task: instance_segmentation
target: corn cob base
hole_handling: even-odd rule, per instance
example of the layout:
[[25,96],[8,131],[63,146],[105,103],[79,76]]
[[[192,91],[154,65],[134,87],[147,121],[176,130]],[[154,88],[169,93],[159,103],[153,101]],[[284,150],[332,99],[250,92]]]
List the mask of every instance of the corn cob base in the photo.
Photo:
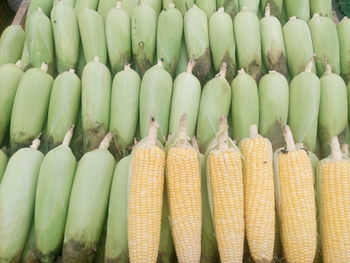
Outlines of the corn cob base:
[[103,124],[101,124],[95,128],[86,130],[83,131],[83,148],[85,153],[93,150],[98,148],[101,142],[108,130]]
[[277,63],[275,57],[275,56],[271,51],[269,52],[268,53],[268,57],[267,55],[268,63],[267,68],[271,68],[280,73],[286,77],[288,77],[288,71],[287,60],[284,54],[282,53],[278,56]]
[[211,61],[210,50],[211,49],[207,48],[204,54],[200,57],[196,59],[194,59],[195,65],[192,72],[200,81],[203,85],[208,81],[210,80],[213,74],[212,75]]
[[69,240],[71,241],[66,242],[63,248],[63,257],[62,262],[67,263],[93,263],[96,255],[97,248],[97,244],[92,245],[90,244],[86,244],[82,242],[73,240]]

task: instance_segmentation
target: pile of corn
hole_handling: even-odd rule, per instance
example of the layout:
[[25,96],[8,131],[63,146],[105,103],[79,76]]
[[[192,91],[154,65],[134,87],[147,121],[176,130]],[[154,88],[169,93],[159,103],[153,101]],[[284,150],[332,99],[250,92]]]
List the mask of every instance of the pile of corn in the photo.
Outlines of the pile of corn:
[[332,20],[331,0],[31,0],[24,29],[19,25],[10,25],[0,36],[0,262],[47,263],[54,262],[75,263],[125,262],[138,263],[166,262],[195,263],[283,262],[292,263],[350,263],[350,83],[350,21],[347,17],[337,24]]

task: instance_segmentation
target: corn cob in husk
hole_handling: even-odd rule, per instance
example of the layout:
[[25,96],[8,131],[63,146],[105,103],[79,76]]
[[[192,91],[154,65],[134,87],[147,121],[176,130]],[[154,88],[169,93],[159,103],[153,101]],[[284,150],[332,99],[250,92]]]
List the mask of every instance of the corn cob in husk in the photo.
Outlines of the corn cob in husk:
[[310,0],[310,7],[311,15],[318,14],[319,14],[322,16],[326,16],[332,18],[332,0]]
[[264,63],[265,67],[269,70],[273,70],[282,73],[286,78],[288,75],[288,66],[287,62],[284,42],[282,29],[281,24],[277,18],[270,15],[270,5],[268,4],[265,11],[265,17],[260,20],[261,39],[262,47],[262,56]]
[[346,17],[344,17],[339,23],[337,26],[338,35],[339,39],[340,63],[340,72],[345,81],[348,82],[350,81],[350,66],[349,68],[350,62],[350,33],[349,35],[350,29],[350,19]]
[[127,11],[130,18],[132,17],[134,8],[138,5],[140,0],[122,0],[122,5],[124,10],[125,9]]
[[271,6],[270,7],[270,14],[275,17],[281,20],[284,7],[283,4],[283,0],[261,0],[261,11],[264,12],[265,12],[267,5]]
[[54,39],[57,69],[59,73],[63,72],[76,67],[78,61],[80,40],[78,22],[77,16],[74,8],[68,5],[63,4],[59,4],[53,8],[51,12],[51,21]]
[[275,71],[271,71],[260,80],[258,88],[259,96],[259,131],[262,136],[267,138],[271,141],[274,150],[284,145],[284,139],[282,131],[282,127],[286,125],[288,119],[289,97],[289,88],[287,80],[283,75]]
[[129,67],[131,66],[126,64],[124,71],[117,73],[113,80],[111,98],[111,106],[110,115],[109,130],[114,136],[114,142],[116,149],[114,149],[119,156],[125,156],[128,150],[128,147],[132,145],[136,132],[139,116],[139,100],[141,79],[137,73]]
[[35,249],[35,235],[34,220],[31,221],[33,221],[31,227],[30,226],[30,231],[27,237],[26,243],[20,261],[20,263],[41,263],[39,259],[39,257],[36,250]]
[[12,156],[7,165],[3,179],[0,186],[0,213],[1,217],[0,226],[0,262],[19,262],[29,233],[34,212],[35,194],[40,165],[44,156],[37,150],[41,140],[35,139],[30,147],[21,149]]
[[227,68],[226,77],[229,83],[233,80],[236,74],[236,62],[235,49],[236,51],[234,36],[233,27],[233,23],[231,17],[225,12],[223,8],[219,8],[219,10],[212,15],[209,20],[209,32],[210,46],[214,67],[215,71],[219,71],[222,64],[226,62]]
[[[209,40],[208,19],[204,11],[195,5],[187,11],[184,17],[184,32],[187,54],[189,59],[193,59],[196,63],[193,69],[193,74],[203,83],[210,79],[211,65],[211,58],[209,44]],[[194,31],[197,34],[193,34]]]
[[21,57],[22,52],[25,40],[25,33],[21,26],[19,25],[11,25],[6,28],[1,34],[0,41],[0,65],[6,64],[9,63],[16,63]]
[[188,136],[192,137],[194,135],[196,126],[199,108],[200,99],[201,95],[201,86],[199,81],[192,73],[194,62],[190,60],[187,71],[178,75],[174,81],[172,98],[170,114],[169,133],[174,135],[177,131],[179,126],[179,122],[183,114],[186,114],[187,118],[187,128]]
[[35,210],[35,238],[36,249],[42,262],[55,262],[57,255],[60,251],[63,240],[69,202],[73,181],[77,165],[76,159],[69,146],[73,133],[73,128],[69,128],[61,145],[48,152],[41,163],[36,193]]
[[311,71],[314,63],[312,58],[306,67],[305,71],[293,78],[290,84],[288,124],[293,133],[294,138],[297,143],[303,143],[307,150],[314,151],[316,146],[317,129],[318,121],[320,99],[321,85],[319,78]]
[[170,110],[171,103],[172,89],[172,79],[169,73],[164,69],[161,61],[159,61],[158,64],[149,69],[145,74],[143,78],[141,83],[140,98],[140,121],[139,119],[140,124],[141,138],[143,138],[148,134],[149,126],[149,118],[154,117],[159,123],[160,127],[158,135],[158,139],[162,142],[165,141],[168,134],[168,130]]
[[20,61],[16,64],[7,64],[0,66],[0,111],[2,115],[2,118],[0,118],[0,147],[3,143],[4,137],[5,137],[10,125],[11,113],[16,94],[17,88],[23,74],[21,67],[21,63]]
[[142,3],[135,8],[132,17],[131,26],[132,49],[134,61],[136,65],[136,71],[140,74],[141,78],[145,73],[153,64],[155,54],[156,46],[157,22],[157,14],[151,6],[147,5],[142,2]]
[[79,14],[78,19],[81,38],[82,46],[84,50],[84,54],[86,63],[88,63],[94,60],[94,57],[99,56],[100,62],[106,65],[107,61],[107,49],[105,31],[104,23],[103,18],[99,13],[93,10],[86,8]]
[[260,1],[261,0],[238,0],[240,9],[240,11],[244,10],[244,8],[246,8],[250,11],[256,13],[254,14],[258,14],[259,7]]
[[106,215],[113,173],[115,166],[115,162],[113,157],[108,150],[109,144],[112,138],[112,134],[107,134],[98,148],[85,154],[79,162],[75,176],[70,199],[64,237],[63,256],[63,262],[72,263],[84,262],[88,263],[93,262],[98,243],[101,236]]
[[185,43],[184,39],[183,39],[181,44],[181,48],[178,63],[176,69],[175,77],[176,76],[177,76],[184,72],[186,72],[188,63],[189,61],[187,54],[186,44]]
[[225,78],[226,69],[226,65],[224,63],[219,73],[211,80],[204,86],[201,97],[198,116],[197,123],[197,137],[200,151],[203,153],[206,149],[218,130],[219,125],[219,121],[222,116],[228,116],[231,104],[231,88],[229,84]]
[[216,1],[210,0],[195,0],[195,4],[206,13],[207,17],[210,18],[212,14],[216,11]]
[[3,150],[0,150],[0,183],[1,185],[2,178],[6,168],[8,160],[8,158],[6,154]]
[[[305,68],[310,58],[314,53],[311,35],[309,28],[306,22],[302,20],[295,17],[291,17],[287,23],[283,27],[283,34],[286,52],[288,65],[291,76],[293,77],[304,71]],[[311,72],[316,72],[314,65]]]
[[262,60],[261,55],[261,45],[260,26],[259,21],[257,15],[245,7],[240,13],[238,13],[234,20],[234,28],[236,44],[237,54],[238,68],[243,69],[256,80],[259,80],[261,73]]
[[67,5],[72,6],[70,7],[74,7],[76,2],[76,0],[53,0],[53,7],[54,7],[58,4],[62,4],[60,3]]
[[41,69],[34,68],[29,70],[24,73],[19,83],[16,94],[12,110],[10,130],[10,141],[12,154],[19,149],[29,144],[43,129],[46,120],[53,78],[46,73],[47,65],[43,64]]
[[32,13],[33,13],[39,8],[43,11],[46,16],[50,16],[50,14],[53,4],[53,0],[30,0],[27,13],[27,20]]
[[285,10],[286,8],[287,17],[292,17],[294,16],[307,22],[310,20],[310,5],[309,0],[284,0]]
[[312,18],[309,23],[310,32],[312,37],[314,51],[316,55],[316,65],[318,76],[322,76],[326,70],[326,64],[330,64],[333,72],[339,75],[340,71],[339,42],[336,26],[332,19],[328,17],[323,17],[316,13]]
[[148,5],[153,8],[157,15],[158,16],[161,10],[162,4],[162,0],[141,0],[143,1],[139,1],[141,2],[147,5]]
[[31,66],[38,68],[44,63],[48,65],[48,72],[53,75],[54,69],[54,47],[52,31],[51,23],[50,19],[46,16],[40,8],[38,10],[29,15],[26,24],[26,32],[27,44],[29,53],[30,61]]
[[99,58],[95,57],[94,61],[90,62],[84,69],[82,80],[82,101],[81,99],[82,107],[81,111],[82,117],[82,121],[84,144],[84,152],[87,152],[97,148],[100,142],[108,130],[110,109],[111,87],[111,76],[109,70],[104,64],[100,63]]
[[216,0],[216,4],[218,9],[222,7],[224,8],[225,12],[229,14],[233,20],[236,15],[239,11],[239,0]]
[[97,11],[99,12],[102,17],[106,18],[106,17],[110,10],[114,8],[116,6],[117,2],[117,0],[99,0]]
[[[177,67],[181,52],[181,46],[183,35],[183,18],[181,12],[175,8],[174,4],[170,4],[168,7],[161,12],[158,18],[157,35],[157,59],[163,59],[164,67],[173,77]],[[171,28],[171,30],[168,29]]]
[[78,16],[80,15],[80,13],[86,9],[97,10],[99,0],[76,0],[75,4],[75,8]]
[[233,130],[233,137],[239,139],[248,138],[250,134],[249,129],[251,125],[259,125],[259,98],[257,85],[253,78],[249,76],[243,69],[238,71],[238,75],[233,81],[231,86],[232,88],[232,93],[231,114]]
[[131,62],[131,25],[130,18],[128,14],[122,7],[119,0],[116,7],[111,9],[108,13],[105,21],[106,37],[109,59],[112,69],[113,73],[115,74],[118,72],[123,70],[125,65],[126,64]]

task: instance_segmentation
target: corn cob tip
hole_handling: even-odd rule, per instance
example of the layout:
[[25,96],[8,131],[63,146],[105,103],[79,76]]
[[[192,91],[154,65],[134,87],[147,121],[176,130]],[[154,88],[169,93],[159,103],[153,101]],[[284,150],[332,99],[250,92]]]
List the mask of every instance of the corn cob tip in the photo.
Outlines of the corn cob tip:
[[117,1],[116,6],[117,9],[121,9],[123,6],[121,1]]
[[217,12],[220,13],[224,13],[225,10],[224,7],[219,7],[221,8],[218,8]]
[[71,73],[75,73],[75,69],[69,69],[69,71],[67,72]]
[[283,133],[285,140],[286,144],[286,148],[288,152],[297,150],[296,149],[296,146],[294,140],[293,135],[289,126],[287,125],[283,127]]
[[259,136],[258,129],[257,125],[253,124],[255,125],[251,125],[249,129],[250,134],[250,138],[255,138]]
[[73,134],[74,128],[75,125],[73,124],[68,130],[65,135],[63,140],[62,145],[69,147]]
[[19,68],[22,68],[23,64],[21,60],[18,60],[15,65]]
[[40,67],[41,71],[44,71],[42,72],[47,73],[48,69],[48,65],[46,63],[42,63],[41,68]]
[[157,66],[162,67],[163,69],[164,64],[163,66],[164,59],[162,58],[160,58],[157,62]]
[[304,147],[304,144],[299,142],[300,143],[296,143],[296,148],[301,149],[305,148]]
[[313,67],[315,62],[315,56],[317,55],[313,54],[312,56],[308,61],[305,68],[304,72],[310,72],[308,73],[312,72]]
[[173,8],[175,8],[175,4],[171,2],[168,4],[168,9]]
[[192,138],[191,136],[191,144],[194,149],[198,151],[199,151],[199,148],[197,140],[194,135]]
[[43,13],[43,11],[41,7],[38,7],[37,11]]
[[197,8],[199,7],[195,4],[191,7],[193,8]]
[[130,70],[131,68],[131,64],[130,63],[126,63],[124,66],[124,70]]
[[297,17],[296,16],[292,16],[288,19],[292,21],[294,20],[297,20]]
[[337,136],[336,136],[331,139],[331,157],[336,160],[341,160],[342,158],[342,154],[338,138]]
[[103,139],[100,144],[99,149],[108,149],[110,145],[110,143],[113,137],[113,134],[112,133],[108,133]]
[[145,145],[149,147],[154,146],[156,143],[158,130],[160,126],[159,125],[157,121],[156,121],[154,117],[152,117],[150,121],[149,127],[148,134],[145,141]]
[[325,66],[325,71],[324,75],[327,75],[332,73],[332,69],[330,64],[328,63],[326,63]]
[[94,59],[95,62],[100,62],[100,58],[97,56],[95,56]]
[[314,13],[312,17],[313,18],[311,19],[320,17],[320,14],[318,13]]
[[238,69],[238,74],[245,74],[245,70],[243,68],[239,70]]
[[193,74],[192,73],[193,69],[195,65],[196,64],[194,59],[191,59],[188,63],[186,72],[189,73]]
[[277,73],[277,71],[273,70],[269,70],[269,72],[267,73],[272,74]]
[[265,15],[264,13],[265,17],[269,17],[271,14],[271,10],[270,3],[267,3],[265,7]]
[[31,146],[29,147],[32,149],[37,150],[39,148],[41,141],[39,138],[35,138],[32,142]]
[[220,71],[219,72],[216,76],[217,77],[221,77],[225,78],[227,70],[227,65],[225,61],[220,67]]
[[349,157],[349,144],[345,143],[341,145],[341,151],[343,155],[343,156],[348,157]]
[[346,20],[350,18],[346,17],[348,16],[344,16],[342,20]]
[[245,12],[249,11],[249,7],[247,6],[243,6],[242,9],[243,12]]
[[228,125],[227,118],[228,117],[224,116],[220,118],[219,129],[218,133],[217,134],[219,146],[220,149],[226,149],[228,146],[228,137],[229,139],[228,132]]

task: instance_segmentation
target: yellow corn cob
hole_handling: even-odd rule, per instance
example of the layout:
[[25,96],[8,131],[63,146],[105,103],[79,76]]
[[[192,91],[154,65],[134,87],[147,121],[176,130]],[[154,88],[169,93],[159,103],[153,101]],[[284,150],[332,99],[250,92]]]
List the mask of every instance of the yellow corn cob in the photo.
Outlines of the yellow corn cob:
[[128,208],[128,229],[129,257],[131,263],[154,263],[157,261],[161,227],[162,205],[164,184],[165,152],[156,139],[159,126],[153,119],[150,125],[148,136],[137,144],[133,150],[131,160],[131,176],[129,185]]
[[228,136],[228,131],[227,118],[222,118],[220,126],[220,130],[209,148],[207,158],[208,185],[209,197],[214,225],[217,242],[221,260],[222,263],[241,263],[243,259],[244,239],[244,199],[243,188],[242,165],[241,155],[234,143]]
[[271,142],[267,139],[259,135],[255,124],[250,127],[250,138],[242,140],[239,145],[243,156],[245,211],[245,222],[248,245],[252,257],[256,263],[271,262],[273,258],[274,245],[275,239],[275,199],[274,188],[273,165],[273,152]]
[[288,263],[313,263],[317,245],[317,233],[316,212],[314,186],[313,169],[311,162],[306,151],[296,148],[292,134],[289,127],[285,125],[284,130],[284,134],[286,142],[286,148],[276,152],[276,188],[277,202],[279,210],[279,214],[281,238],[284,255]]
[[318,167],[318,195],[319,201],[321,242],[322,246],[323,260],[324,263],[346,263],[350,262],[350,176],[350,160],[343,157],[340,148],[338,138],[334,137],[331,142],[332,153],[330,157],[321,161]]
[[179,263],[196,263],[200,262],[201,250],[202,210],[201,201],[201,178],[199,154],[190,143],[190,139],[187,134],[186,115],[183,115],[180,121],[180,129],[177,135],[175,135],[174,143],[169,146],[167,157],[166,177],[170,214],[170,223],[177,256]]

